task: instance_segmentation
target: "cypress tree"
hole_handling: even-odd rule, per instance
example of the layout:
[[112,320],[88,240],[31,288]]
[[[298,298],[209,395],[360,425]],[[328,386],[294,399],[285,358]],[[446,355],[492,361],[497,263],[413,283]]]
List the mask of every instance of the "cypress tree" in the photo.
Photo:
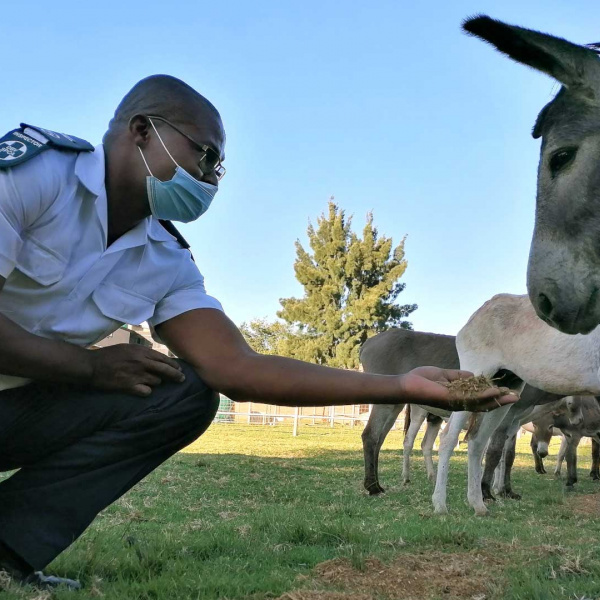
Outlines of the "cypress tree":
[[404,251],[405,237],[394,249],[391,237],[380,236],[373,222],[373,215],[369,212],[361,238],[352,231],[352,219],[330,198],[327,215],[323,214],[317,221],[317,226],[308,225],[309,252],[296,240],[295,276],[304,289],[303,298],[280,298],[282,308],[277,314],[288,326],[287,331],[278,330],[277,348],[279,353],[311,362],[337,367],[354,368],[358,366],[358,353],[360,345],[368,338],[391,327],[413,328],[407,317],[418,308],[416,304],[399,305],[395,302],[405,286],[400,280],[407,267]]

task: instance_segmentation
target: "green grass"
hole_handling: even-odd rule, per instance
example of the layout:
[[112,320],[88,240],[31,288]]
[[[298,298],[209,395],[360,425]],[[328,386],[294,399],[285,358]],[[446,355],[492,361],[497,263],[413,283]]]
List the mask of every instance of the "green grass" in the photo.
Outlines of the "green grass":
[[[442,553],[442,560],[486,555],[496,567],[474,573],[484,581],[486,600],[600,599],[600,519],[572,509],[587,496],[600,490],[600,483],[589,481],[589,446],[581,447],[577,491],[566,494],[562,482],[535,473],[526,438],[520,441],[513,479],[515,488],[525,496],[521,502],[497,500],[488,518],[474,518],[466,502],[466,452],[456,452],[450,476],[448,517],[434,516],[430,501],[432,486],[426,479],[420,451],[415,453],[410,486],[399,485],[401,432],[391,432],[381,454],[380,479],[388,493],[381,497],[367,497],[362,490],[363,463],[360,429],[301,426],[301,436],[292,438],[290,426],[215,425],[191,447],[171,459],[117,503],[102,513],[85,535],[51,565],[47,571],[80,579],[86,587],[76,598],[152,600],[156,599],[271,598],[299,589],[353,591],[351,578],[341,582],[324,579],[314,567],[325,561],[339,557],[352,566],[359,578],[368,573],[373,556],[389,566],[407,555]],[[2,600],[43,599],[51,597],[12,586],[0,593]],[[373,599],[406,598],[393,588],[371,591]],[[427,598],[462,598],[433,590]],[[75,596],[63,590],[51,596],[60,600]],[[545,460],[549,472],[554,465],[554,456]]]

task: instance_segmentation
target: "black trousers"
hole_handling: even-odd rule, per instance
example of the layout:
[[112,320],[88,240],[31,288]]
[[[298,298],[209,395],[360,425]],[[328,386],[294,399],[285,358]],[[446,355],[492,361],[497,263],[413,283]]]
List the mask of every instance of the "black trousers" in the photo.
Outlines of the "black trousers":
[[168,458],[201,435],[212,421],[218,407],[218,396],[203,383],[188,364],[181,362],[186,378],[184,383],[163,383],[146,398],[79,388],[67,385],[33,383],[27,386],[0,392],[0,471],[20,469],[0,485],[0,540],[37,570],[42,569],[82,534],[100,511],[112,503]]

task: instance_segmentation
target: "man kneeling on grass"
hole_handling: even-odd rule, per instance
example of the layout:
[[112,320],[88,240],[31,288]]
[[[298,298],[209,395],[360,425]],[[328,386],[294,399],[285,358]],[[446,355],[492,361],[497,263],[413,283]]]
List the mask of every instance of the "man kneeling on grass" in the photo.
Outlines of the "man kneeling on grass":
[[[218,406],[218,391],[235,400],[297,406],[411,402],[449,409],[489,410],[517,399],[491,388],[464,401],[454,401],[442,383],[471,374],[425,367],[397,377],[349,372],[253,352],[215,299],[205,293],[203,278],[170,221],[191,222],[207,211],[223,175],[225,134],[219,113],[205,98],[177,78],[161,75],[139,81],[119,104],[101,145],[94,148],[84,140],[25,124],[0,139],[0,464],[0,471],[19,470],[0,484],[0,567],[15,580],[42,586],[66,585],[79,588],[78,582],[43,575],[40,571],[77,538],[100,512],[173,454],[199,437],[211,423]],[[92,351],[87,348],[125,323],[139,324],[147,320],[180,361],[137,345],[118,345]]]

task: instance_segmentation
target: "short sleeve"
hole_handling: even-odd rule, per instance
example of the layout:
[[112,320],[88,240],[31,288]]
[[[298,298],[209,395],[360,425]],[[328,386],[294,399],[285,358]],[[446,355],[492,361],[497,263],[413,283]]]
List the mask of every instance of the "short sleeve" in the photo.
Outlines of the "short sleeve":
[[185,312],[195,309],[211,308],[224,311],[219,301],[206,293],[203,277],[189,255],[186,259],[175,281],[167,295],[156,305],[154,314],[148,321],[149,325],[153,328],[160,324]]
[[23,232],[29,227],[35,223],[57,196],[60,188],[57,174],[51,167],[52,161],[40,156],[16,167],[5,169],[0,169],[0,276],[8,278],[16,265],[23,242]]

